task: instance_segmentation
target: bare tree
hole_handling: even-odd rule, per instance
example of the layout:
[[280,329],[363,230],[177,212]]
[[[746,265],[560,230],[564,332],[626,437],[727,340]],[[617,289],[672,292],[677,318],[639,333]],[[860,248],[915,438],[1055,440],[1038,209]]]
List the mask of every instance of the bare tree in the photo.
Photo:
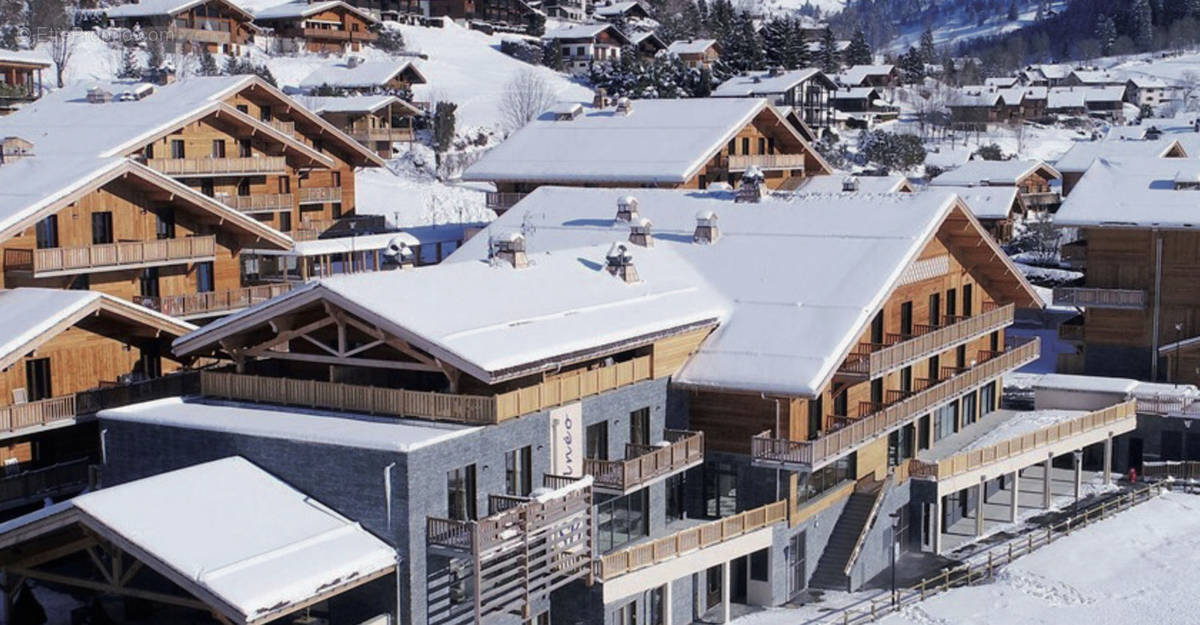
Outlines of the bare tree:
[[555,101],[555,95],[551,86],[544,78],[532,69],[525,69],[520,72],[506,84],[500,106],[501,117],[505,132],[515,132],[553,105]]
[[59,88],[64,88],[64,75],[74,53],[76,45],[75,33],[70,30],[65,29],[56,31],[49,35],[49,48],[51,61],[55,64],[57,83]]

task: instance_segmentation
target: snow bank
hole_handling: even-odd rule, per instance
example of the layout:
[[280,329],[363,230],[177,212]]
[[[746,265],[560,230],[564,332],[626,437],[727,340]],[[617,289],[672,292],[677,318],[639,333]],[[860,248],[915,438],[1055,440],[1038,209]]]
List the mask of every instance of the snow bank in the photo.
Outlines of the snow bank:
[[1006,440],[1017,438],[1044,428],[1077,418],[1088,413],[1084,411],[1060,410],[1041,410],[1016,413],[1009,419],[995,428],[962,448],[960,453],[988,447]]

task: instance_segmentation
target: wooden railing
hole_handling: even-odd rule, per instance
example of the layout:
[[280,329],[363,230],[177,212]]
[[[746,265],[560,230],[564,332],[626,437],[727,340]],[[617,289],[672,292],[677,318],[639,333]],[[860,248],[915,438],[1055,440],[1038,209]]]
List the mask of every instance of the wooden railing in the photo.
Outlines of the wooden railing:
[[839,373],[874,378],[976,339],[1011,325],[1014,319],[1015,305],[1010,304],[969,317],[956,317],[947,319],[953,322],[943,328],[930,326],[926,332],[907,338],[894,335],[897,340],[887,345],[863,343],[849,356],[839,369]]
[[197,28],[177,27],[172,27],[174,38],[185,41],[202,43],[225,44],[231,43],[231,33],[227,31],[209,30]]
[[654,479],[674,473],[702,461],[704,456],[704,432],[668,430],[664,437],[671,443],[666,446],[651,446],[627,445],[627,459],[616,461],[593,459],[584,459],[584,472],[593,476],[596,487],[613,489],[623,492],[637,488]]
[[1053,289],[1053,304],[1057,306],[1074,306],[1107,309],[1126,309],[1137,310],[1144,309],[1147,304],[1147,293],[1143,290],[1112,289],[1100,288],[1071,287],[1058,287]]
[[489,209],[499,211],[503,211],[511,208],[523,199],[528,194],[524,193],[500,192],[487,192],[485,199],[485,206]]
[[407,128],[373,128],[375,129],[354,130],[349,133],[351,137],[360,142],[379,141],[411,141],[413,138],[413,133],[411,129]]
[[1190,480],[1200,480],[1200,461],[1161,461],[1159,462],[1145,462],[1142,467],[1140,477],[1147,480],[1162,480],[1167,479]]
[[225,205],[240,211],[247,212],[289,210],[295,205],[295,197],[291,194],[257,194],[246,196],[222,195],[215,196],[219,201]]
[[89,483],[89,458],[80,459],[28,471],[8,477],[0,478],[0,503],[10,507],[20,502],[28,501],[45,496],[56,495],[67,488],[81,488]]
[[382,232],[387,228],[386,219],[383,215],[353,215],[332,219],[304,219],[296,230],[292,232],[294,240],[315,240],[327,233],[336,236],[340,233],[347,235],[366,233]]
[[902,401],[887,406],[871,415],[851,421],[847,426],[811,441],[794,441],[771,438],[769,430],[752,438],[752,458],[757,461],[815,466],[834,460],[877,437],[886,434],[971,389],[1036,359],[1040,349],[1040,340],[1036,337],[993,358],[975,365],[962,374],[943,381]]
[[349,40],[351,32],[345,30],[341,30],[318,28],[303,28],[302,33],[304,38],[327,39]]
[[610,366],[574,372],[527,387],[491,396],[440,393],[316,381],[206,371],[201,373],[201,394],[211,397],[238,401],[257,402],[400,417],[426,418],[479,425],[496,424],[521,415],[540,411],[641,381],[650,379],[650,356],[645,356]]
[[875,494],[871,510],[870,511],[848,559],[843,571],[845,575],[849,576],[851,571],[859,556],[869,534],[874,525],[874,521],[877,515],[885,494],[888,489],[888,485],[885,480],[879,487]]
[[295,123],[291,121],[275,120],[270,120],[265,123],[276,130],[288,135],[295,135]]
[[170,397],[179,397],[198,394],[200,390],[200,380],[201,372],[193,370],[186,370],[158,377],[125,384],[106,385],[93,389],[76,393],[76,411],[82,415],[96,413],[103,410]]
[[1027,207],[1038,207],[1050,205],[1060,204],[1062,200],[1058,192],[1036,192],[1034,193],[1021,193],[1020,198]]
[[74,248],[50,248],[33,250],[33,273],[54,272],[115,268],[128,265],[134,266],[154,263],[185,262],[212,258],[216,252],[215,235],[103,244]]
[[316,203],[341,202],[343,197],[342,187],[313,187],[311,188],[302,188],[298,189],[299,203],[303,204]]
[[44,425],[57,421],[74,419],[76,415],[76,408],[75,395],[63,396],[7,406],[0,406],[0,431],[11,432],[25,428]]
[[147,166],[169,176],[203,176],[281,173],[286,172],[286,158],[281,156],[222,158],[155,158],[146,160]]
[[910,475],[936,480],[948,478],[975,470],[985,466],[1089,432],[1102,428],[1117,421],[1136,417],[1136,401],[1129,401],[1042,428],[1033,432],[986,447],[959,453],[934,463],[928,463],[915,459],[910,460]]
[[736,155],[728,157],[729,169],[735,171],[742,171],[752,166],[762,169],[803,169],[805,165],[805,156],[801,154],[774,154],[770,155]]
[[719,544],[748,533],[786,520],[788,501],[783,500],[688,529],[660,538],[625,548],[598,558],[596,575],[603,581],[609,581],[619,576]]
[[135,296],[133,302],[171,316],[182,317],[235,311],[263,302],[292,290],[299,283],[285,282],[247,287],[217,292],[200,293],[161,297]]

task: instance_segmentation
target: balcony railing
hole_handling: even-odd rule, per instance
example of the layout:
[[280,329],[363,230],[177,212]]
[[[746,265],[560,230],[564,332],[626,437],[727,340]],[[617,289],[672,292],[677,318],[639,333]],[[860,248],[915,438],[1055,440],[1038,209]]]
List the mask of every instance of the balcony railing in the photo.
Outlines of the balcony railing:
[[610,581],[622,575],[723,543],[738,537],[786,520],[788,503],[785,499],[770,504],[675,533],[661,538],[628,547],[601,557],[597,563],[597,576],[603,581]]
[[42,468],[30,470],[10,477],[0,478],[0,507],[9,507],[51,496],[57,496],[70,491],[78,491],[89,484],[89,458],[75,460]]
[[216,199],[230,208],[249,213],[258,212],[270,212],[291,210],[295,204],[295,200],[293,194],[257,194],[247,196],[217,195]]
[[231,34],[227,31],[209,30],[197,28],[177,27],[172,28],[175,39],[201,43],[224,44],[229,44],[232,40]]
[[502,212],[511,208],[523,199],[528,194],[524,193],[500,192],[487,192],[485,200],[485,204],[487,208],[498,212]]
[[271,120],[266,123],[276,130],[289,135],[295,135],[295,123],[291,121],[275,120]]
[[667,430],[665,438],[671,444],[663,446],[626,445],[626,459],[618,461],[591,459],[584,459],[584,472],[593,476],[596,487],[618,491],[624,493],[643,486],[658,478],[673,474],[701,463],[704,455],[704,432]]
[[381,215],[353,215],[332,219],[304,219],[299,227],[292,233],[294,240],[312,240],[317,239],[326,234],[333,236],[347,236],[357,234],[383,232],[387,229],[386,218]]
[[1015,305],[1009,304],[969,317],[947,317],[949,324],[944,327],[928,326],[913,328],[923,332],[908,338],[890,334],[888,344],[861,343],[847,358],[839,369],[840,375],[866,379],[874,378],[969,342],[1011,325],[1013,321]]
[[413,131],[409,128],[373,128],[375,129],[353,130],[349,133],[356,141],[363,142],[386,141],[411,141],[413,138]]
[[[74,248],[50,248],[33,250],[29,257],[32,261],[30,266],[35,276],[102,271],[189,262],[213,259],[216,251],[215,236],[202,236],[104,244]],[[6,268],[9,268],[9,255],[6,254]]]
[[1089,432],[1104,428],[1115,422],[1136,417],[1137,401],[1129,401],[1089,413],[1073,419],[1048,426],[1027,434],[982,448],[959,453],[934,463],[929,463],[914,459],[910,461],[909,472],[912,477],[937,480],[952,477]]
[[345,30],[341,30],[318,28],[302,28],[303,37],[313,39],[324,39],[349,40],[351,33]]
[[342,187],[313,187],[311,188],[302,188],[298,189],[299,204],[329,203],[332,202],[341,202],[343,197]]
[[1053,289],[1053,304],[1057,306],[1069,306],[1088,307],[1102,309],[1121,309],[1138,310],[1145,309],[1147,304],[1147,292],[1143,290],[1111,289],[1101,288],[1073,287],[1059,287]]
[[1037,192],[1035,193],[1021,193],[1020,198],[1027,208],[1038,208],[1060,204],[1062,200],[1058,192]]
[[189,294],[161,297],[139,296],[132,297],[135,303],[171,316],[184,318],[237,311],[265,301],[288,292],[299,283],[284,282],[215,292]]
[[425,418],[480,425],[495,424],[521,415],[537,412],[651,378],[650,356],[644,356],[610,366],[572,372],[537,384],[496,395],[469,395],[416,391],[328,382],[213,372],[201,372],[201,395],[238,401],[258,402],[399,417]]
[[206,176],[229,175],[280,174],[287,172],[285,156],[269,156],[267,157],[219,158],[153,158],[146,161],[147,166],[169,176]]
[[74,395],[65,396],[0,407],[0,431],[10,432],[36,426],[42,426],[58,421],[71,420],[76,417],[76,404]]
[[728,157],[730,171],[743,171],[752,166],[762,170],[795,169],[803,169],[805,165],[805,156],[801,154],[773,154],[769,155],[736,155]]
[[899,402],[883,407],[868,416],[851,421],[847,426],[810,441],[796,441],[772,438],[769,431],[755,436],[751,441],[753,461],[772,465],[800,465],[815,469],[853,451],[863,444],[892,431],[938,406],[954,399],[969,390],[1037,359],[1041,342],[1036,337],[977,364],[961,374],[942,381]]

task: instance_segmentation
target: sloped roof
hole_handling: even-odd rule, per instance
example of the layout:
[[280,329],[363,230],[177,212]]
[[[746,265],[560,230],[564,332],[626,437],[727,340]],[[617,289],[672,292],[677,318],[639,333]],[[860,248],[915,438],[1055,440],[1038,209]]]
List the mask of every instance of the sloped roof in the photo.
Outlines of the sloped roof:
[[304,89],[313,89],[326,85],[333,87],[353,89],[364,89],[382,87],[403,73],[408,72],[415,74],[414,84],[425,84],[427,80],[415,64],[409,61],[389,60],[362,62],[353,67],[343,63],[320,66],[301,81],[300,87]]
[[1112,83],[1120,83],[1126,81],[1123,77],[1118,75],[1112,74],[1106,71],[1094,70],[1074,70],[1071,74],[1081,82],[1090,85],[1102,85]]
[[396,550],[350,520],[240,457],[230,457],[95,491],[0,525],[0,543],[18,544],[52,530],[42,523],[55,517],[52,529],[74,521],[113,543],[235,623],[261,623],[301,609],[306,603],[323,599],[395,570]]
[[742,97],[783,93],[810,79],[816,80],[830,89],[837,89],[836,85],[817,68],[805,68],[781,72],[776,74],[769,70],[748,72],[736,75],[726,81],[713,90],[712,97]]
[[309,2],[308,0],[294,0],[294,1],[268,7],[255,11],[254,18],[261,21],[296,19],[307,17],[318,13],[337,8],[343,9],[356,14],[365,20],[372,23],[378,23],[378,20],[367,12],[341,0],[326,0]]
[[985,84],[991,86],[1003,88],[1013,87],[1018,83],[1018,79],[1013,76],[1004,76],[1000,77],[993,77],[985,78]]
[[1047,105],[1048,109],[1081,109],[1085,107],[1085,99],[1087,88],[1052,87],[1048,90],[1047,99]]
[[317,114],[330,113],[374,113],[389,105],[401,108],[416,116],[422,112],[411,104],[397,97],[389,95],[355,95],[357,96],[335,97],[297,96],[295,99],[307,108]]
[[850,86],[856,86],[861,84],[864,80],[870,76],[885,75],[895,71],[895,66],[890,64],[882,64],[880,65],[855,65],[848,68],[839,75],[841,83]]
[[591,39],[607,31],[620,41],[628,43],[629,39],[618,29],[611,24],[584,24],[565,26],[548,31],[543,34],[542,39],[546,40],[569,39]]
[[690,39],[686,40],[677,40],[670,43],[668,47],[668,52],[675,55],[688,54],[701,54],[715,46],[719,48],[718,42],[714,39]]
[[1070,149],[1055,162],[1055,168],[1062,172],[1083,173],[1097,160],[1103,158],[1152,157],[1162,158],[1173,149],[1184,150],[1178,141],[1170,138],[1161,138],[1156,140],[1121,140],[1099,141],[1081,141],[1073,143]]
[[[615,182],[627,184],[679,184],[691,179],[716,152],[760,114],[779,115],[765,100],[751,98],[642,99],[632,102],[632,114],[620,114],[612,107],[600,109],[584,104],[584,114],[572,120],[556,120],[552,114],[544,114],[518,131],[466,170],[462,178],[471,181],[533,181],[574,184],[594,182]],[[794,136],[828,171],[833,171],[787,123],[779,126]]]
[[957,193],[976,218],[983,220],[992,220],[1005,219],[1011,216],[1011,212],[1017,201],[1018,191],[1017,186],[974,186],[970,187],[938,186],[930,189],[950,191]]
[[616,2],[605,5],[596,6],[594,11],[596,15],[607,17],[615,17],[624,15],[629,12],[639,9],[645,12],[645,8],[638,2],[634,0],[626,0],[628,1]]
[[12,64],[36,66],[40,67],[44,69],[51,66],[50,60],[42,54],[34,51],[17,51],[0,49],[0,64]]
[[958,167],[940,175],[930,181],[931,186],[951,186],[970,187],[986,185],[1015,185],[1022,179],[1040,169],[1054,178],[1061,178],[1059,172],[1046,163],[1037,159],[997,161],[978,159],[969,161]]
[[877,98],[882,97],[877,88],[873,87],[843,87],[831,93],[830,98],[836,100],[847,100],[868,99],[874,94]]
[[[1200,161],[1192,159],[1121,156],[1113,156],[1095,160],[1066,197],[1055,216],[1055,224],[1067,226],[1097,226],[1180,229],[1196,230],[1200,226],[1200,192],[1193,189],[1175,190],[1176,181],[1200,182]],[[1118,142],[1119,145],[1138,142]]]
[[813,193],[843,193],[844,185],[849,177],[857,181],[858,189],[857,193],[893,193],[913,190],[912,185],[905,176],[899,175],[875,176],[859,176],[848,174],[837,174],[833,175],[808,177],[805,183],[798,188],[796,193],[806,194]]
[[128,18],[162,16],[172,16],[208,2],[216,2],[243,16],[248,20],[252,19],[253,15],[229,0],[135,0],[135,2],[106,9],[105,13],[110,18]]

